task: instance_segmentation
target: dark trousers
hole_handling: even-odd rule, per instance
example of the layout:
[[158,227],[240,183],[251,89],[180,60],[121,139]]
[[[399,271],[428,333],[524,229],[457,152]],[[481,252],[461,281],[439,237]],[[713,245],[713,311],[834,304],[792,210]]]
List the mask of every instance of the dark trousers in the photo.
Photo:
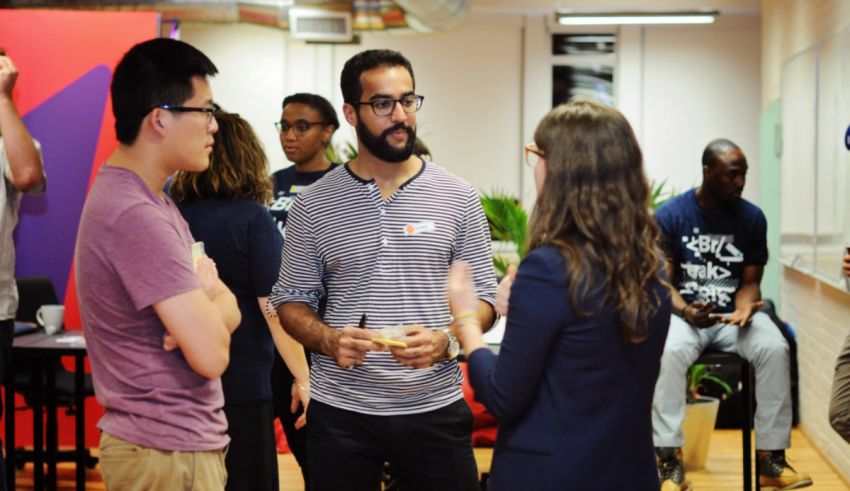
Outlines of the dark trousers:
[[[11,360],[11,353],[14,334],[14,319],[0,321],[0,382],[6,383],[6,390],[12,390],[12,381],[5,382],[6,369]],[[5,458],[0,458],[0,491],[5,491],[6,485]],[[3,398],[0,396],[0,415],[3,415]],[[9,411],[14,411],[14,407],[5,409]],[[3,448],[3,443],[0,439],[0,448]]]
[[[306,436],[309,426],[302,427],[299,431],[295,429],[295,421],[304,412],[302,407],[294,414],[290,412],[291,400],[291,389],[294,378],[277,352],[274,358],[271,377],[274,407],[274,416],[279,419],[283,430],[286,436],[287,442],[301,469],[305,489],[309,490],[309,469],[307,457],[307,447]],[[306,357],[309,359],[309,352]]]
[[307,439],[311,477],[310,491],[375,491],[380,490],[381,473],[384,461],[389,462],[401,491],[475,491],[479,489],[477,468],[471,444],[472,416],[467,403],[462,399],[443,408],[426,413],[397,416],[373,416],[335,408],[317,401],[311,401],[308,413],[310,430]]
[[228,423],[228,434],[231,439],[225,458],[225,465],[228,472],[226,490],[279,491],[279,480],[275,438],[274,433],[272,403],[270,402],[240,405],[235,404],[223,406]]

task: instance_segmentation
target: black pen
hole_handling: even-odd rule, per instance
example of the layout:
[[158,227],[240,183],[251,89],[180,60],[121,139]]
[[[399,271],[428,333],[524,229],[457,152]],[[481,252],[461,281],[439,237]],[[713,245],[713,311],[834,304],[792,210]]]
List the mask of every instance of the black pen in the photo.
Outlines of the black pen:
[[365,312],[361,317],[359,322],[358,327],[363,328],[367,327],[366,326],[367,319],[367,315]]

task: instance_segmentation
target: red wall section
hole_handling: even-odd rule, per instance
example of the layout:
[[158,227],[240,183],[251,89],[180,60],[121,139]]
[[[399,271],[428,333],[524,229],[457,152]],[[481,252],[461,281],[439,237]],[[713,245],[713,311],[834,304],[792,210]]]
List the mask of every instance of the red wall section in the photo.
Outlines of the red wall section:
[[[20,74],[13,94],[19,111],[26,121],[27,114],[58,94],[98,66],[105,66],[111,71],[125,52],[138,42],[159,36],[159,14],[152,12],[61,11],[54,10],[0,10],[0,42],[17,66]],[[88,186],[99,167],[117,147],[109,98],[102,113],[96,113],[55,114],[55,118],[73,118],[72,121],[83,121],[87,118],[102,119],[93,160],[75,171],[88,176]],[[80,329],[81,325],[73,282],[73,270],[60,272],[62,283],[57,289],[65,290],[66,326],[70,329]],[[95,424],[103,411],[91,397],[87,402],[87,445],[95,447],[100,439]],[[16,435],[17,445],[29,445],[32,438],[32,416],[19,410],[17,414]],[[60,445],[73,445],[73,420],[60,411],[59,424]],[[64,241],[72,248],[75,238],[49,236],[43,240]],[[63,165],[62,161],[45,162],[49,177],[51,166]],[[49,188],[62,184],[51,181]],[[78,222],[79,216],[67,218]],[[18,407],[23,403],[22,398],[18,397]],[[39,128],[29,128],[34,134]]]

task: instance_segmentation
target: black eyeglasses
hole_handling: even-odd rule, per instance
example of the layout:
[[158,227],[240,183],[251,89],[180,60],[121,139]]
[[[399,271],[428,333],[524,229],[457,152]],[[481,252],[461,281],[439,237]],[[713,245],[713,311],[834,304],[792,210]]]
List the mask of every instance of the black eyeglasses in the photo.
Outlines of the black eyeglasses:
[[317,122],[299,121],[291,125],[284,121],[278,121],[274,123],[277,130],[282,134],[288,133],[290,129],[294,129],[297,135],[301,135],[305,134],[313,126],[329,125],[329,123],[321,121]]
[[161,109],[173,112],[198,112],[207,113],[208,120],[207,123],[211,124],[214,117],[219,108],[216,104],[211,107],[199,107],[179,106],[161,105],[151,109]]
[[381,117],[388,116],[394,111],[396,103],[400,104],[403,110],[407,113],[414,113],[420,109],[425,96],[410,94],[399,99],[385,98],[375,98],[369,101],[357,101],[350,103],[357,106],[366,105],[370,105],[375,115]]

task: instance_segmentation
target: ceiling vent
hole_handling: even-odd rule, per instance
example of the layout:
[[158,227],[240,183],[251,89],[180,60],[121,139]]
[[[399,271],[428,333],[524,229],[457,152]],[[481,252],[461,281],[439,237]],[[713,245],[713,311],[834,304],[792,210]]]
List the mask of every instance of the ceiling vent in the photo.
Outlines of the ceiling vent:
[[349,42],[353,39],[352,26],[352,16],[350,12],[333,11],[310,8],[292,7],[289,12],[289,27],[292,38],[316,42]]
[[[406,11],[409,24],[417,30],[425,31],[438,30],[450,30],[461,24],[466,17],[469,10],[469,0],[395,0],[396,4]],[[419,22],[410,22],[410,16]]]

